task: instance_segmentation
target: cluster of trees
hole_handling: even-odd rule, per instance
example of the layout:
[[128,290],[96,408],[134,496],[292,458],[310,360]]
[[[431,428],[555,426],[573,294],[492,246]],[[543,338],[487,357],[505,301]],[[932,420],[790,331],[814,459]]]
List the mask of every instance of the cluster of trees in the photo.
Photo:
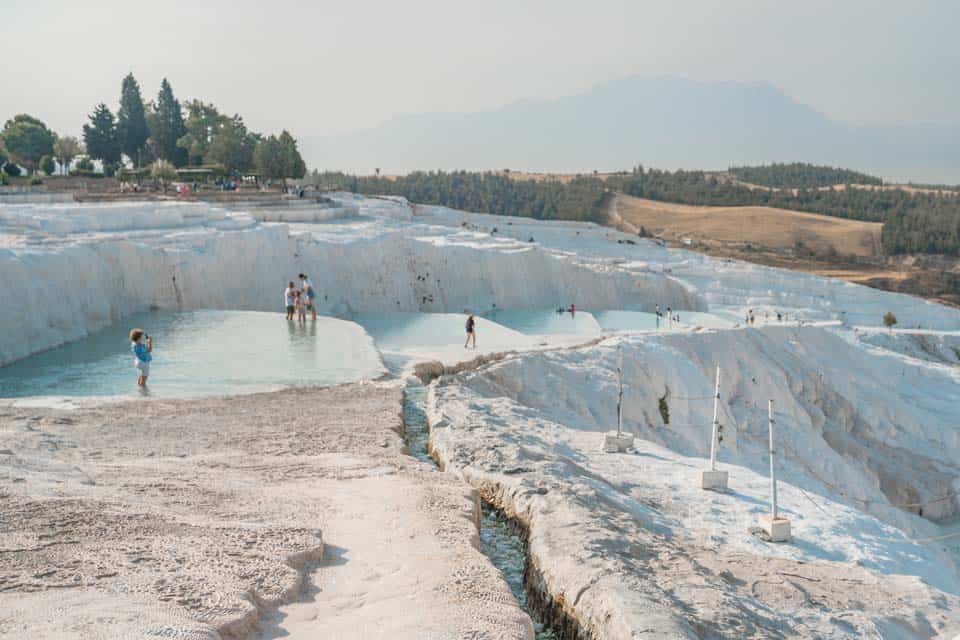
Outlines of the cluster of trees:
[[768,165],[731,167],[727,172],[744,182],[775,188],[807,188],[826,187],[842,184],[858,184],[883,185],[882,179],[877,177],[847,169],[797,162],[795,163],[775,163]]
[[395,178],[350,176],[340,173],[312,174],[311,181],[325,188],[337,188],[363,194],[398,195],[418,203],[442,205],[464,210],[502,215],[520,216],[549,220],[581,220],[604,222],[611,193],[601,180],[593,178],[577,178],[568,182],[552,181],[539,182],[514,180],[502,174],[487,172],[482,173],[461,171],[417,172]]
[[885,254],[906,254],[921,253],[960,256],[960,207],[957,202],[960,196],[943,196],[936,200],[927,202],[924,206],[905,211],[899,210],[886,216],[882,230],[882,244]]
[[198,100],[187,101],[184,107],[176,97],[169,82],[164,78],[156,98],[145,104],[138,83],[132,73],[123,79],[119,107],[115,116],[104,102],[96,106],[82,129],[89,157],[102,161],[106,173],[111,173],[121,166],[124,156],[132,166],[139,168],[159,162],[176,167],[210,165],[219,165],[229,175],[256,170],[266,179],[303,178],[306,168],[294,138],[285,130],[278,136],[265,136],[248,130],[241,116],[221,114],[214,105]]
[[6,122],[0,134],[0,176],[19,176],[22,167],[31,174],[41,171],[49,175],[56,171],[57,162],[64,171],[79,157],[74,173],[93,174],[93,160],[100,160],[105,175],[112,175],[126,164],[138,168],[150,165],[152,174],[167,176],[177,168],[187,166],[216,165],[229,175],[255,171],[265,179],[303,178],[306,172],[306,166],[293,136],[285,130],[279,135],[266,136],[248,130],[241,116],[221,114],[214,105],[196,99],[181,105],[168,81],[163,79],[156,99],[144,103],[139,85],[132,73],[122,80],[120,103],[115,115],[105,103],[97,104],[83,128],[83,142],[74,137],[57,135],[40,120],[27,114],[17,115]]
[[53,174],[59,161],[61,167],[66,167],[74,158],[83,153],[83,147],[76,138],[68,136],[59,136],[38,119],[26,114],[19,114],[5,122],[4,126],[0,133],[0,175],[16,176],[20,174],[20,166],[24,167],[31,175],[39,171],[49,175]]

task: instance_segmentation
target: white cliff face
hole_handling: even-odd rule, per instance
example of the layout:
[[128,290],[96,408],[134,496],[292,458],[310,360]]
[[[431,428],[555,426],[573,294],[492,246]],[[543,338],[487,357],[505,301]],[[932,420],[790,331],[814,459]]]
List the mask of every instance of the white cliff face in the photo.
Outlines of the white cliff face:
[[655,300],[678,308],[705,309],[702,298],[673,279],[659,273],[634,273],[614,265],[594,263],[544,247],[465,230],[410,222],[407,205],[388,200],[362,200],[360,219],[352,214],[339,223],[294,225],[259,223],[246,213],[230,213],[201,204],[140,203],[103,207],[58,205],[54,211],[40,205],[5,209],[0,232],[8,248],[0,250],[0,285],[5,301],[0,317],[0,365],[77,338],[138,311],[215,309],[282,310],[282,289],[301,272],[309,273],[319,293],[319,312],[344,317],[353,313],[551,308],[571,300],[587,308],[651,308]]
[[[931,533],[924,523],[895,506],[927,503],[960,490],[960,433],[955,429],[960,370],[930,364],[888,352],[865,352],[823,327],[768,327],[757,329],[623,336],[589,348],[523,355],[463,377],[463,383],[486,397],[507,397],[545,417],[578,430],[605,432],[616,425],[616,363],[619,350],[624,370],[623,426],[627,431],[687,455],[708,456],[715,365],[721,366],[721,460],[763,472],[767,464],[767,401],[773,399],[778,427],[778,444],[787,479],[805,483],[813,490],[907,528],[918,527],[917,533]],[[959,513],[960,501],[953,499],[930,503],[922,515],[939,520]]]

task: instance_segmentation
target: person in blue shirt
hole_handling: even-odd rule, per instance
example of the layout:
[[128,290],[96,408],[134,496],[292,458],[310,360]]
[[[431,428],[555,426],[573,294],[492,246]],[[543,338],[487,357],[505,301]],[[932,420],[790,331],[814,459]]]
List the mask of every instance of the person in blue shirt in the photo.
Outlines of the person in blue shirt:
[[134,329],[130,331],[131,350],[134,355],[134,365],[138,374],[137,385],[145,388],[149,374],[150,364],[152,358],[152,349],[153,345],[152,338],[145,333],[142,329]]

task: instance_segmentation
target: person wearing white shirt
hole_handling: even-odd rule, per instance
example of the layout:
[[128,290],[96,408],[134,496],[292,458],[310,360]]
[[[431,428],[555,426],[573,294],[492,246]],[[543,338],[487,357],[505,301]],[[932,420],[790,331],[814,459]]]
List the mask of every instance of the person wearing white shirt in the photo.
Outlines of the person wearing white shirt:
[[296,289],[294,288],[294,284],[291,280],[285,290],[284,295],[284,300],[286,311],[286,320],[293,320],[296,302],[295,295]]

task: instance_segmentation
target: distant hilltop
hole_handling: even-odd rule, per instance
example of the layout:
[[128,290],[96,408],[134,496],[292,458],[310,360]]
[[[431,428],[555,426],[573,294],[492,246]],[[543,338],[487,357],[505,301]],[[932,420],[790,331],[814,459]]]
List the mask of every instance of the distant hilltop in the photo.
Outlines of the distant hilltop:
[[372,129],[342,135],[302,139],[303,152],[310,167],[368,173],[379,167],[391,174],[420,169],[455,169],[482,170],[508,168],[525,171],[568,172],[612,171],[642,163],[659,167],[721,169],[731,166],[800,160],[820,164],[855,166],[889,180],[956,184],[960,179],[960,124],[924,125],[858,126],[838,122],[796,101],[769,84],[727,82],[705,83],[674,77],[633,76],[599,85],[583,93],[554,100],[525,100],[492,110],[470,113],[429,113],[396,117]]

